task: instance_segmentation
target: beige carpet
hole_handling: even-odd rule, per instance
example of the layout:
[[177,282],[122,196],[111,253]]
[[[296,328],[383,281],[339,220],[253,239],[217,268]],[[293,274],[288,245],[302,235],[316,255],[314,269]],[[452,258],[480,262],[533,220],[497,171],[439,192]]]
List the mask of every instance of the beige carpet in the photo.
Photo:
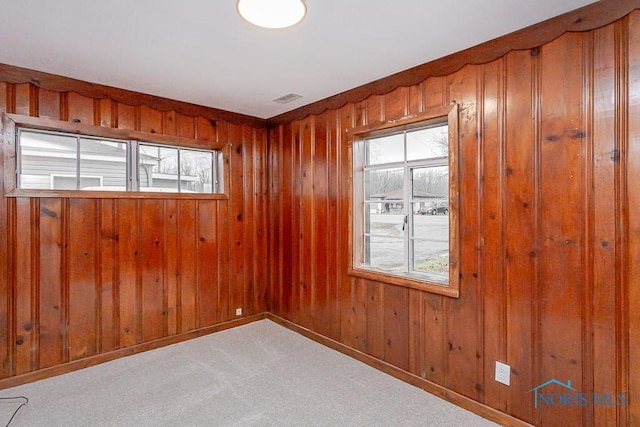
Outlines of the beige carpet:
[[[178,344],[127,357],[72,373],[1,391],[0,397],[25,395],[30,402],[18,411],[10,426],[306,426],[494,426],[497,425],[267,320],[264,320]],[[0,425],[5,425],[21,401],[0,400]]]

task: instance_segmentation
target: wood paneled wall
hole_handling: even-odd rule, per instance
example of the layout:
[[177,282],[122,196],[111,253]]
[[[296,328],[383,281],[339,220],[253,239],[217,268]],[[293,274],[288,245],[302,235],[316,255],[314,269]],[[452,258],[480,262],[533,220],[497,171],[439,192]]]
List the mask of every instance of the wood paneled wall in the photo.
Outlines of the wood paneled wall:
[[[270,293],[272,313],[424,379],[527,422],[547,426],[585,425],[589,426],[640,425],[640,376],[635,365],[640,359],[640,111],[640,10],[625,17],[596,30],[568,33],[538,48],[514,51],[483,65],[468,65],[448,75],[428,78],[419,83],[282,124],[269,130],[270,186]],[[349,276],[349,174],[348,129],[438,109],[455,101],[460,105],[460,295],[458,299]],[[534,406],[532,388],[553,378],[570,383],[576,390],[588,393],[626,393],[628,405]],[[509,388],[493,381],[495,360],[512,366],[512,382]]]
[[[232,144],[225,167],[230,168],[228,199],[211,200],[56,198],[1,197],[0,205],[0,379],[17,376],[135,346],[208,328],[237,318],[235,308],[243,308],[243,317],[265,312],[267,308],[267,249],[266,245],[267,133],[264,126],[243,125],[156,109],[145,105],[127,105],[110,98],[90,98],[71,92],[48,91],[30,83],[18,84],[4,82],[0,81],[0,111],[166,135],[190,138],[203,147],[219,142]],[[65,78],[56,83],[63,86]]]

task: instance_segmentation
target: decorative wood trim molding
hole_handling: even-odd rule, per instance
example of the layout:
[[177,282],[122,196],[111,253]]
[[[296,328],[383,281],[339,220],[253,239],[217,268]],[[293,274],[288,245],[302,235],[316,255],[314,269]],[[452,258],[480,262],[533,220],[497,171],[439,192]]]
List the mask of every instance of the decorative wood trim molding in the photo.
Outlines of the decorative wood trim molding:
[[609,24],[640,8],[640,0],[601,0],[584,7],[461,51],[374,81],[330,97],[268,119],[267,124],[271,127],[311,115],[319,114],[326,110],[339,108],[350,102],[360,102],[372,95],[380,95],[388,93],[401,86],[406,87],[416,85],[429,77],[442,76],[452,74],[466,65],[475,65],[487,63],[502,57],[510,51],[531,49],[539,47],[559,37],[566,32],[579,32],[592,30]]
[[165,112],[172,111],[185,115],[194,117],[201,116],[212,121],[223,120],[230,123],[262,128],[266,126],[266,120],[251,116],[188,103],[103,85],[96,84],[75,79],[24,68],[17,67],[5,64],[0,64],[0,80],[12,84],[20,84],[29,83],[40,88],[61,93],[74,92],[84,96],[96,99],[104,99],[109,98],[121,103],[133,106],[138,106],[142,105]]
[[513,417],[446,388],[442,386],[405,371],[395,366],[324,336],[289,321],[271,313],[266,313],[265,318],[332,349],[338,351],[359,361],[421,389],[480,416],[504,426],[519,427],[533,427],[532,425],[521,420]]
[[[3,113],[2,117],[8,132],[15,131],[15,127],[43,130],[57,131],[62,132],[81,135],[127,140],[133,140],[152,143],[176,146],[187,148],[221,150],[226,148],[229,144],[225,141],[212,141],[205,144],[195,139],[158,133],[151,133],[127,129],[123,129],[64,121],[45,118]],[[6,140],[16,135],[9,134],[3,138]]]
[[127,356],[200,337],[224,330],[254,322],[266,318],[266,313],[261,313],[207,327],[176,335],[166,337],[156,340],[116,350],[91,357],[74,361],[48,368],[0,380],[0,390],[48,378],[93,366]]

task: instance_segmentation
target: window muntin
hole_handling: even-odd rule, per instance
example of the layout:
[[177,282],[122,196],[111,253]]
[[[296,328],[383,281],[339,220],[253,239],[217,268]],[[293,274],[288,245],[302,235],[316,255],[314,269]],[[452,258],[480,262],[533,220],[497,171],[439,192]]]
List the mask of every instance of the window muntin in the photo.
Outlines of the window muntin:
[[17,131],[17,189],[105,191],[123,191],[214,194],[222,192],[222,155],[220,151],[167,146],[131,140],[121,140],[70,134],[60,132],[21,128]]
[[451,256],[450,235],[449,129],[447,118],[424,125],[419,124],[395,132],[387,130],[382,133],[372,133],[359,142],[358,149],[354,149],[354,185],[360,187],[354,189],[355,201],[354,268],[404,277],[440,287],[449,285],[449,264]]

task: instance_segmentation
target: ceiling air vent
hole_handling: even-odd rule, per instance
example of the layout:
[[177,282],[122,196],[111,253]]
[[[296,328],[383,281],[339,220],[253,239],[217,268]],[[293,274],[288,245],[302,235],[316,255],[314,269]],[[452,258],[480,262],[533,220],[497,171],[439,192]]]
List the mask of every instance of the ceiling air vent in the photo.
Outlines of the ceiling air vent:
[[298,99],[302,97],[303,96],[293,93],[289,93],[285,95],[284,95],[273,100],[273,102],[284,104],[291,102]]

